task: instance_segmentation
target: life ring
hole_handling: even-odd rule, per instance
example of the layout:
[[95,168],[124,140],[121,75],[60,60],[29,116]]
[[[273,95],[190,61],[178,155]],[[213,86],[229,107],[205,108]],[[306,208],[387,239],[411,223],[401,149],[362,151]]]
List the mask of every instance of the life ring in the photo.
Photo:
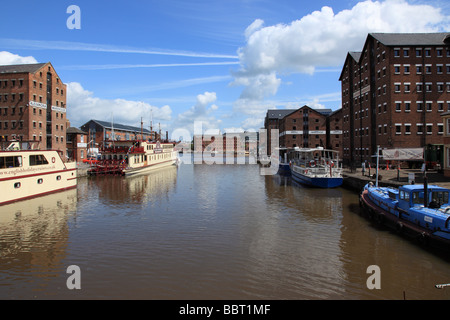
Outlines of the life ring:
[[56,160],[55,157],[52,157],[52,163],[55,163]]

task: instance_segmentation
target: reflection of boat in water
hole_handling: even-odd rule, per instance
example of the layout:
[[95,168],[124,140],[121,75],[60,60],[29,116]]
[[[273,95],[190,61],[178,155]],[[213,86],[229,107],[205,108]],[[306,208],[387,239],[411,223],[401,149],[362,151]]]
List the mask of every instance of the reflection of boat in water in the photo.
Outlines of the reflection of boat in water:
[[108,147],[104,147],[101,151],[101,158],[98,162],[89,172],[90,175],[108,174],[131,175],[175,164],[177,161],[177,151],[174,150],[174,143],[170,142],[163,142],[133,141],[128,140],[124,141],[114,141],[114,144]]
[[450,207],[449,198],[450,190],[433,185],[405,185],[397,189],[390,187],[379,187],[372,184],[367,184],[364,188],[360,196],[360,203],[368,214],[370,218],[380,223],[384,223],[394,228],[399,232],[412,235],[422,242],[432,240],[437,243],[450,245]]
[[111,175],[102,177],[97,179],[93,178],[89,179],[89,184],[98,185],[99,197],[120,202],[121,203],[137,203],[135,204],[145,203],[153,199],[157,198],[175,188],[178,170],[177,166],[167,166],[161,168],[130,176],[123,177]]
[[24,142],[14,141],[4,150],[0,152],[0,205],[10,203],[14,201],[23,200],[59,191],[76,188],[77,182],[77,171],[75,162],[64,162],[59,152],[55,150],[37,150],[37,142]]
[[[23,261],[28,261],[33,265],[41,265],[45,267],[57,264],[62,257],[67,246],[68,229],[68,223],[69,213],[75,212],[77,207],[77,188],[68,190],[14,203],[7,204],[1,207],[0,222],[1,238],[0,253],[0,257],[6,257],[10,255],[16,258],[10,263],[24,265]],[[16,255],[17,251],[22,254]]]
[[314,187],[327,188],[332,188],[341,186],[343,182],[342,171],[342,165],[340,168],[338,152],[333,150],[324,149],[320,147],[316,148],[299,148],[297,147],[290,151],[288,155],[292,178],[296,181],[302,184]]

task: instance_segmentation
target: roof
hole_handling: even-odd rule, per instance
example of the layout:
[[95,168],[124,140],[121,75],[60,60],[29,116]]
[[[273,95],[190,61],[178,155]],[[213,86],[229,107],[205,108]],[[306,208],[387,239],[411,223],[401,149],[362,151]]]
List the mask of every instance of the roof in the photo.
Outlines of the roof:
[[[93,120],[89,120],[96,123],[104,128],[113,129],[124,131],[127,131],[135,133],[135,132],[139,133],[141,132],[141,128],[132,126],[115,123],[107,122],[108,121]],[[143,128],[142,129],[143,132],[149,134],[150,130]]]
[[39,63],[37,64],[30,64],[10,65],[4,65],[0,66],[0,74],[13,73],[34,73],[38,71],[40,69],[48,63]]
[[276,109],[274,110],[268,110],[267,113],[267,117],[270,119],[279,119],[281,120],[283,118],[287,115],[299,109],[279,109],[281,110]]
[[288,115],[301,109],[305,107],[324,115],[327,116],[333,113],[334,112],[330,109],[315,109],[307,106],[303,106],[303,107],[296,109],[276,109],[268,110],[267,113],[267,118],[272,119],[276,119],[280,120],[287,116]]
[[450,33],[445,33],[371,33],[370,35],[374,38],[382,43],[387,46],[393,46],[416,45],[428,45],[432,46],[439,45],[444,45],[448,44]]
[[84,134],[86,135],[89,134],[84,131],[78,128],[74,127],[69,127],[66,131],[67,134]]
[[357,62],[358,62],[362,53],[363,52],[349,52],[349,55]]

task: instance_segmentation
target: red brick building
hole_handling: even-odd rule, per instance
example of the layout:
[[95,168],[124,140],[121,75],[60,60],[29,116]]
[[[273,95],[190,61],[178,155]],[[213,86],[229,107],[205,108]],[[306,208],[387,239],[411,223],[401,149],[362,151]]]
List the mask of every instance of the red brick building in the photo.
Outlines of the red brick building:
[[9,141],[16,139],[23,141],[39,141],[39,148],[59,150],[65,153],[66,149],[66,97],[67,91],[66,86],[59,77],[50,62],[46,63],[0,66],[0,141]]
[[443,140],[444,148],[444,160],[442,164],[442,168],[446,177],[450,177],[450,112],[443,112],[442,117],[444,125],[444,136]]
[[[88,134],[88,149],[102,148],[113,141],[128,140],[146,140],[155,141],[161,139],[161,133],[141,127],[137,127],[104,121],[96,120],[90,120],[79,128]],[[166,131],[166,140],[168,135]]]
[[[304,106],[298,109],[272,110],[268,110],[264,124],[266,130],[269,138],[271,135],[271,130],[275,129],[279,129],[279,144],[280,148],[291,148],[295,147],[308,148],[312,148],[320,146],[326,148],[336,150],[342,153],[342,110],[333,111],[329,109],[314,109],[307,106]],[[270,155],[270,140],[268,139],[268,151]]]
[[444,112],[450,110],[450,38],[448,33],[404,34],[384,34],[374,33],[368,35],[361,52],[348,52],[340,77],[342,96],[343,140],[343,157],[347,164],[359,164],[366,160],[370,161],[375,154],[378,146],[382,149],[423,147],[426,151],[425,156],[427,161],[440,162],[443,158],[443,122],[440,115]]
[[88,157],[88,150],[87,146],[88,140],[88,134],[80,129],[73,127],[69,127],[67,130],[67,142],[66,140],[67,148],[67,154],[68,158],[77,162],[81,162]]

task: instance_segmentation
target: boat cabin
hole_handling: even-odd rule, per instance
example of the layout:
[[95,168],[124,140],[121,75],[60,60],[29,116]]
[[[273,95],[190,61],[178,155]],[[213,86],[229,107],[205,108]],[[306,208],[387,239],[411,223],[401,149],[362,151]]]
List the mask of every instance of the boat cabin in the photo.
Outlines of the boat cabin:
[[[450,190],[440,187],[434,185],[430,185],[425,189],[423,185],[406,185],[399,188],[398,195],[398,207],[406,211],[407,210],[412,207],[422,205],[431,208],[439,208],[444,205],[449,205],[449,194]],[[424,201],[426,197],[427,201]]]

